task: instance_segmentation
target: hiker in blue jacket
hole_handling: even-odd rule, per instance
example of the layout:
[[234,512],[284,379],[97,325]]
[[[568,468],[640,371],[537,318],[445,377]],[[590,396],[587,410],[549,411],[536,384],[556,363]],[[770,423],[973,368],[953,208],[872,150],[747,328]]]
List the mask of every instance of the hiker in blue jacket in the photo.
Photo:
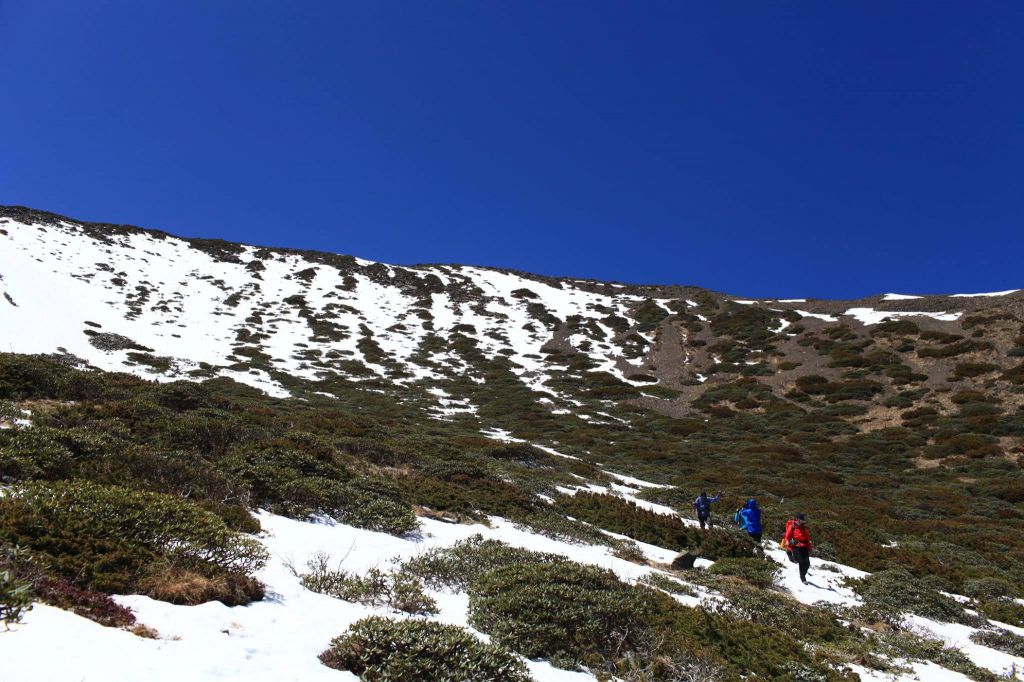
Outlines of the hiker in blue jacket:
[[762,537],[761,511],[755,498],[749,498],[745,506],[737,511],[734,517],[734,521],[740,525],[756,543],[760,544]]
[[713,527],[713,522],[711,518],[711,504],[720,500],[722,493],[720,490],[717,495],[712,498],[708,497],[706,492],[702,491],[692,504],[702,531],[706,526]]

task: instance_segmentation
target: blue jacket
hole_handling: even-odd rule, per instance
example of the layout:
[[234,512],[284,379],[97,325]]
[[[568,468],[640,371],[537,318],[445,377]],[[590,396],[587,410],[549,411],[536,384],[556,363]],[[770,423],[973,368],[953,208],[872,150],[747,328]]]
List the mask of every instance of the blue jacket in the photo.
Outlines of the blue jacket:
[[758,533],[762,531],[761,518],[761,511],[755,499],[752,498],[747,501],[746,506],[737,512],[736,519],[740,524],[742,529],[750,533]]

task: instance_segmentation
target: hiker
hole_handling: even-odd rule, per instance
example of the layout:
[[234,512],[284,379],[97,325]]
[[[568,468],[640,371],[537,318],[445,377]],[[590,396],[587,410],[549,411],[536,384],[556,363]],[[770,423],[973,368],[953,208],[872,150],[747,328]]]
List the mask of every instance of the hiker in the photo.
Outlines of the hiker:
[[720,490],[714,498],[708,498],[706,491],[702,491],[698,497],[694,501],[692,505],[702,530],[705,529],[705,524],[709,527],[713,527],[713,522],[711,518],[711,504],[720,500],[722,493]]
[[749,498],[745,506],[737,511],[734,517],[734,522],[739,524],[742,530],[746,531],[749,537],[753,539],[755,543],[760,544],[762,539],[761,511],[755,498]]
[[810,564],[810,555],[812,548],[809,531],[803,513],[796,513],[794,518],[787,521],[785,532],[782,542],[783,547],[790,555],[792,560],[799,565],[800,580],[807,585],[806,577]]

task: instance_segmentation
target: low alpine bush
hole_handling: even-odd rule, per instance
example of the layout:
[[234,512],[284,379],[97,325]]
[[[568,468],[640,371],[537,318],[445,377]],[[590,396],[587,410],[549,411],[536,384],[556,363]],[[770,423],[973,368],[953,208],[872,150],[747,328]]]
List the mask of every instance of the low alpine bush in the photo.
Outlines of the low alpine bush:
[[386,605],[403,612],[420,615],[434,614],[438,612],[436,601],[425,592],[422,581],[415,575],[404,571],[386,573],[373,567],[363,575],[352,574],[339,568],[331,568],[329,555],[320,554],[313,557],[307,564],[310,572],[299,575],[301,583],[308,589],[340,599],[378,607]]
[[1006,630],[982,630],[976,632],[971,635],[971,640],[978,644],[1004,652],[1013,656],[1024,657],[1024,637]]
[[953,599],[930,587],[904,569],[900,568],[890,568],[873,574],[862,579],[850,581],[850,585],[861,597],[867,606],[884,610],[907,612],[944,622],[962,622],[967,615],[963,607]]
[[684,596],[697,596],[696,590],[691,586],[676,579],[659,572],[652,572],[642,577],[637,583],[646,586],[661,590],[670,594]]
[[143,590],[143,579],[152,575],[158,566],[167,565],[200,573],[208,578],[234,582],[231,592],[237,594],[239,589],[253,598],[262,597],[262,588],[246,576],[262,567],[268,556],[260,542],[229,529],[221,518],[191,503],[166,495],[80,481],[51,483],[29,483],[11,487],[0,501],[0,540],[12,546],[21,546],[34,553],[55,574],[73,583],[76,587],[107,592],[134,592]]
[[24,613],[31,609],[32,600],[31,595],[31,586],[17,579],[13,572],[9,570],[0,570],[0,620],[6,628],[11,624],[20,622]]
[[482,535],[476,534],[449,547],[432,549],[406,562],[400,570],[421,579],[431,588],[464,591],[476,580],[489,571],[499,568],[527,563],[557,563],[565,560],[560,556],[513,547],[496,540],[484,539]]
[[715,562],[707,571],[713,575],[730,576],[737,578],[756,587],[765,588],[772,586],[782,570],[780,565],[770,558],[750,557],[726,557]]
[[643,643],[644,627],[651,605],[645,593],[621,582],[611,571],[567,561],[554,562],[530,562],[502,567],[486,573],[470,585],[469,621],[476,628],[491,635],[494,641],[531,658],[549,658],[554,663],[568,667],[582,663],[596,664],[601,667],[628,651],[638,649]]
[[362,679],[380,682],[406,682],[412,680],[424,682],[527,682],[531,680],[523,663],[507,650],[494,644],[485,643],[464,628],[422,620],[396,620],[380,617],[371,617],[355,622],[347,632],[332,641],[329,648],[320,655],[320,660],[329,667],[352,672]]
[[842,624],[836,614],[826,609],[803,604],[783,593],[738,584],[729,586],[721,585],[726,600],[717,603],[714,608],[717,613],[731,614],[785,633],[801,641],[832,642],[856,635],[854,630]]

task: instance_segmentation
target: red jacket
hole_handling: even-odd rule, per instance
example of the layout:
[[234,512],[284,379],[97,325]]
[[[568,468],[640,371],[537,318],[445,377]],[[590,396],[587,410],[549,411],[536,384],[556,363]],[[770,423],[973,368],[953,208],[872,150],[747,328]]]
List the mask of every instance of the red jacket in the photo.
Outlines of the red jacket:
[[797,525],[794,519],[790,519],[787,523],[785,532],[782,543],[787,549],[792,546],[801,547],[805,547],[810,550],[812,546],[808,527],[805,523],[801,525]]

